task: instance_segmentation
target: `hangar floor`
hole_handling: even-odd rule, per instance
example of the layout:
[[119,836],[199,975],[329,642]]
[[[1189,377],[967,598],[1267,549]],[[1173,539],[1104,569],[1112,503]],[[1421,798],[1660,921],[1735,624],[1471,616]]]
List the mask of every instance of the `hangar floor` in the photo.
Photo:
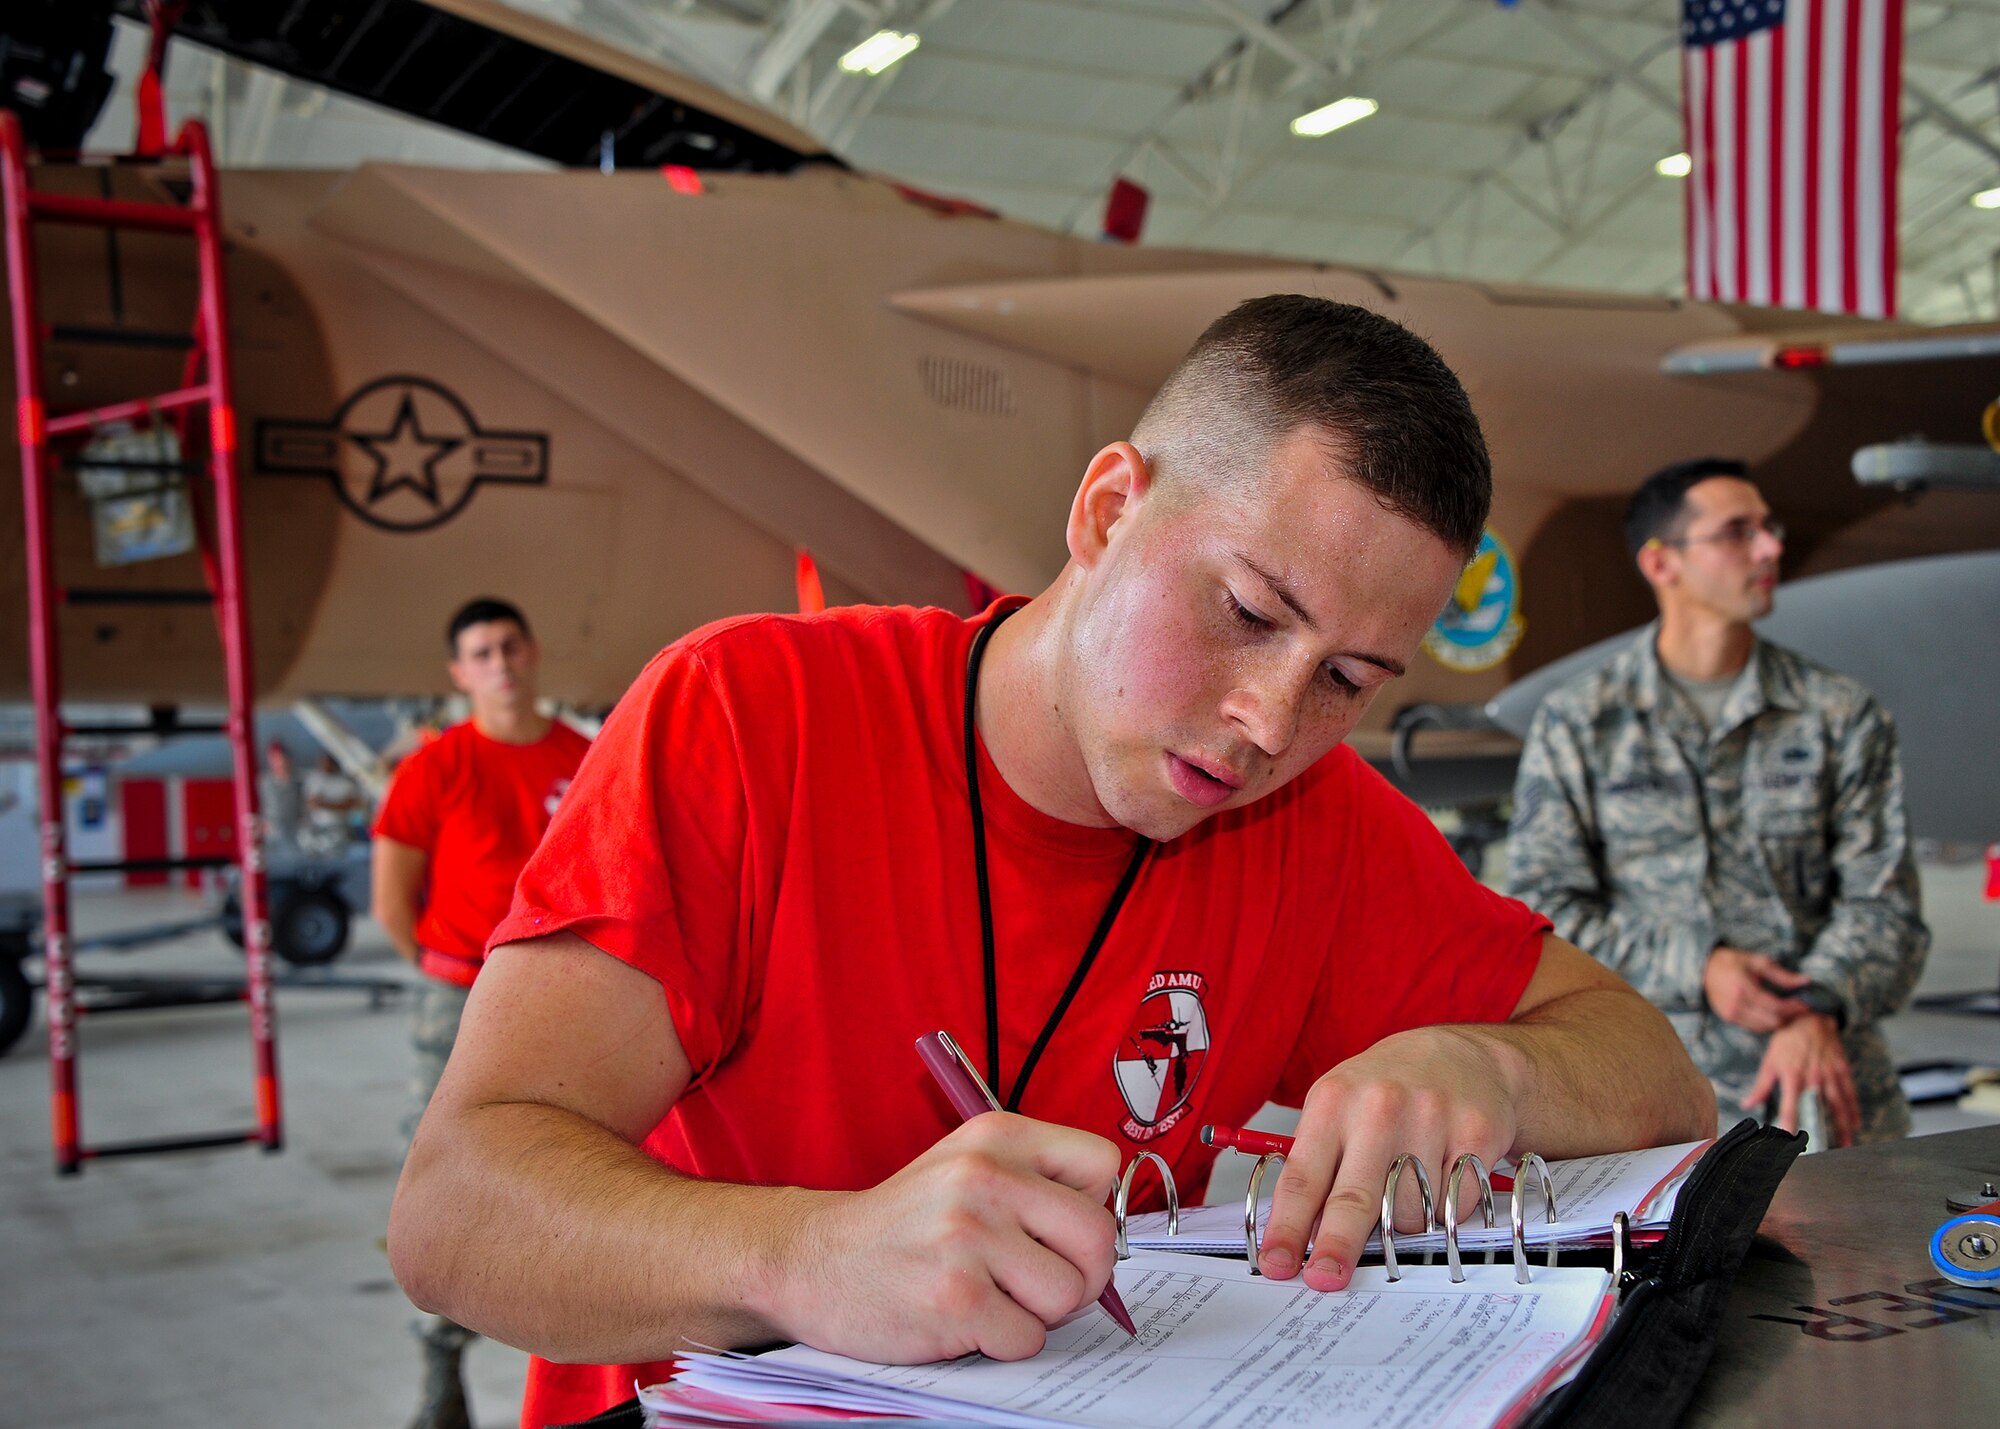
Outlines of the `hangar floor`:
[[[349,991],[280,992],[280,1040],[290,1149],[271,1158],[240,1149],[98,1163],[72,1181],[52,1175],[47,1144],[46,1065],[35,1033],[0,1063],[0,1316],[0,1371],[8,1385],[0,1422],[23,1429],[67,1429],[141,1421],[156,1429],[289,1423],[374,1429],[404,1424],[414,1408],[419,1356],[405,1326],[411,1314],[390,1276],[381,1241],[401,1149],[397,1134],[408,1068],[406,1012],[398,1005],[371,1012],[365,995]],[[236,1009],[194,1009],[113,1016],[86,1022],[82,1088],[88,1137],[98,1142],[250,1124],[247,1036]],[[1993,988],[2000,973],[2000,907],[1981,900],[1983,868],[1933,865],[1924,868],[1926,907],[1937,937],[1920,994]],[[1892,1020],[1889,1033],[1899,1061],[1952,1057],[2000,1064],[2000,1020],[1916,1011]],[[526,1362],[515,1350],[481,1342],[466,1360],[477,1424],[493,1429],[515,1422]],[[139,954],[93,954],[84,971],[217,971],[235,956],[213,939],[190,938]],[[87,895],[79,900],[80,933],[190,916],[180,894]],[[380,932],[364,920],[341,971],[401,976]],[[1947,1105],[1917,1109],[1919,1133],[1951,1130],[1981,1120]],[[1218,1175],[1215,1198],[1239,1195],[1241,1183]]]

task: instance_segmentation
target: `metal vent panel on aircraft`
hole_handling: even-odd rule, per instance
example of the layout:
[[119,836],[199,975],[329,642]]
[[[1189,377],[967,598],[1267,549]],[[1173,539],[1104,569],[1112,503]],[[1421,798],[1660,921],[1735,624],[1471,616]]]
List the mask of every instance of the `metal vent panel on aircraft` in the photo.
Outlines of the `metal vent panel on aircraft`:
[[1006,374],[997,368],[956,358],[927,355],[920,359],[919,368],[927,395],[940,406],[986,416],[1008,418],[1017,415],[1018,407],[1013,388]]

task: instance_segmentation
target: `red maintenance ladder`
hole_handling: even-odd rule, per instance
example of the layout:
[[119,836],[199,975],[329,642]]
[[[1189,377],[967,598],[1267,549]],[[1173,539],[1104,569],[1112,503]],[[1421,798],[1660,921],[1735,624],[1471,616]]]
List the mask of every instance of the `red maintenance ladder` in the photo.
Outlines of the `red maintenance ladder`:
[[[269,1153],[281,1149],[282,1131],[271,990],[271,943],[253,748],[253,686],[246,594],[222,243],[216,175],[205,127],[190,119],[166,145],[156,99],[142,105],[139,161],[184,160],[191,188],[185,205],[37,192],[30,185],[25,139],[16,116],[0,110],[0,203],[4,212],[24,506],[32,690],[36,719],[46,1004],[50,1036],[53,1141],[57,1171],[74,1175],[87,1159],[257,1142]],[[215,529],[197,521],[203,565],[225,656],[238,854],[234,860],[202,857],[74,864],[65,855],[61,761],[67,737],[117,732],[63,721],[57,623],[59,600],[100,594],[58,590],[51,527],[52,447],[87,437],[104,423],[174,421],[185,435],[198,408],[206,411]],[[81,1137],[77,1081],[78,1037],[68,880],[81,873],[202,868],[238,862],[246,960],[244,991],[253,1042],[257,1126],[252,1129],[88,1146]],[[52,414],[45,407],[42,338],[33,230],[37,222],[186,235],[193,243],[198,270],[198,310],[181,387],[85,411]],[[156,26],[155,67],[165,35]],[[144,591],[120,595],[143,602]]]

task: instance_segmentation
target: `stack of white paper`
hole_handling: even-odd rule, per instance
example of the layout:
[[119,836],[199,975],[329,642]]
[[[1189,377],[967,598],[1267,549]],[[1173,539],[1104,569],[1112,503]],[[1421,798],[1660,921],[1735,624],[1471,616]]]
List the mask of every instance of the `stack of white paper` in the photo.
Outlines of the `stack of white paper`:
[[[1704,1141],[1548,1163],[1559,1215],[1554,1224],[1547,1221],[1538,1185],[1530,1190],[1525,1206],[1524,1242],[1533,1247],[1600,1245],[1608,1243],[1613,1213],[1626,1212],[1637,1235],[1663,1230],[1670,1219],[1679,1190],[1696,1159],[1712,1142]],[[1245,1248],[1243,1206],[1239,1203],[1182,1209],[1178,1235],[1169,1235],[1164,1211],[1131,1217],[1127,1243],[1134,1248],[1242,1256]],[[1477,1211],[1478,1190],[1469,1170],[1460,1189],[1460,1211],[1473,1210],[1473,1220],[1460,1226],[1458,1239],[1462,1253],[1506,1251],[1511,1247],[1510,1192],[1494,1191],[1495,1227],[1487,1229]],[[1396,1234],[1399,1257],[1444,1252],[1446,1239],[1442,1231]],[[1432,1173],[1438,1215],[1442,1216],[1445,1184]],[[1380,1232],[1371,1236],[1364,1254],[1381,1254]],[[1259,1207],[1259,1238],[1268,1220],[1269,1201]],[[1404,1182],[1414,1184],[1414,1176],[1406,1171]]]
[[1380,1269],[1363,1269],[1345,1292],[1324,1293],[1251,1275],[1241,1262],[1141,1251],[1119,1266],[1116,1281],[1140,1333],[1129,1338],[1094,1306],[1054,1329],[1041,1355],[1011,1364],[977,1356],[922,1366],[877,1366],[799,1346],[752,1357],[704,1353],[684,1358],[673,1383],[641,1391],[655,1423],[814,1417],[829,1410],[845,1415],[906,1415],[1003,1426],[1083,1425],[1099,1429],[1248,1429],[1280,1422],[1293,1428],[1510,1425],[1579,1363],[1610,1315],[1609,1277],[1598,1268],[1535,1269],[1530,1285],[1516,1284],[1511,1267],[1469,1267],[1464,1283],[1452,1283],[1442,1269],[1414,1269],[1392,1284]]

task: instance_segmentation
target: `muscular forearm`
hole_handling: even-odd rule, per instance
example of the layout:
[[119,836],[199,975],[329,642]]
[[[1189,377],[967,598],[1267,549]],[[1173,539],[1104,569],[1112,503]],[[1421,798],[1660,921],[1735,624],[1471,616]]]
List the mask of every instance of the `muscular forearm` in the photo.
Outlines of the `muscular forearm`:
[[1661,1013],[1624,988],[1598,987],[1572,991],[1504,1024],[1464,1026],[1450,1030],[1488,1047],[1510,1088],[1517,1115],[1516,1151],[1533,1151],[1551,1159],[1704,1138],[1715,1131],[1714,1096]]
[[414,1143],[391,1215],[389,1247],[396,1274],[415,1302],[497,1339],[558,1361],[621,1363],[663,1359],[689,1342],[728,1348],[782,1337],[770,1318],[772,1276],[809,1203],[830,1193],[709,1183],[675,1174],[611,1132],[573,1113],[529,1102],[473,1107],[441,1122],[434,1116]]
[[421,950],[414,933],[421,912],[429,859],[424,850],[378,834],[371,852],[371,912],[399,956],[414,965],[421,964]]
[[1705,914],[1678,916],[1666,909],[1651,913],[1599,893],[1586,893],[1567,887],[1544,886],[1514,894],[1551,919],[1559,935],[1617,974],[1654,1006],[1692,1009],[1701,1006],[1702,969],[1716,938]]
[[377,922],[383,929],[392,947],[401,958],[413,965],[419,965],[421,958],[421,949],[414,936],[416,920],[414,910],[390,909],[378,905],[373,911]]
[[1116,1175],[1117,1150],[1103,1139],[1005,1114],[975,1117],[879,1186],[853,1193],[735,1185],[686,1178],[655,1163],[620,1136],[578,1113],[528,1101],[451,1106],[434,1107],[412,1150],[391,1216],[390,1249],[397,1276],[417,1304],[548,1358],[596,1364],[666,1359],[688,1343],[730,1348],[787,1339],[883,1363],[925,1363],[978,1351],[1005,1360],[1033,1355],[1051,1327],[1098,1296],[1113,1271],[1113,1224],[1103,1202]]

